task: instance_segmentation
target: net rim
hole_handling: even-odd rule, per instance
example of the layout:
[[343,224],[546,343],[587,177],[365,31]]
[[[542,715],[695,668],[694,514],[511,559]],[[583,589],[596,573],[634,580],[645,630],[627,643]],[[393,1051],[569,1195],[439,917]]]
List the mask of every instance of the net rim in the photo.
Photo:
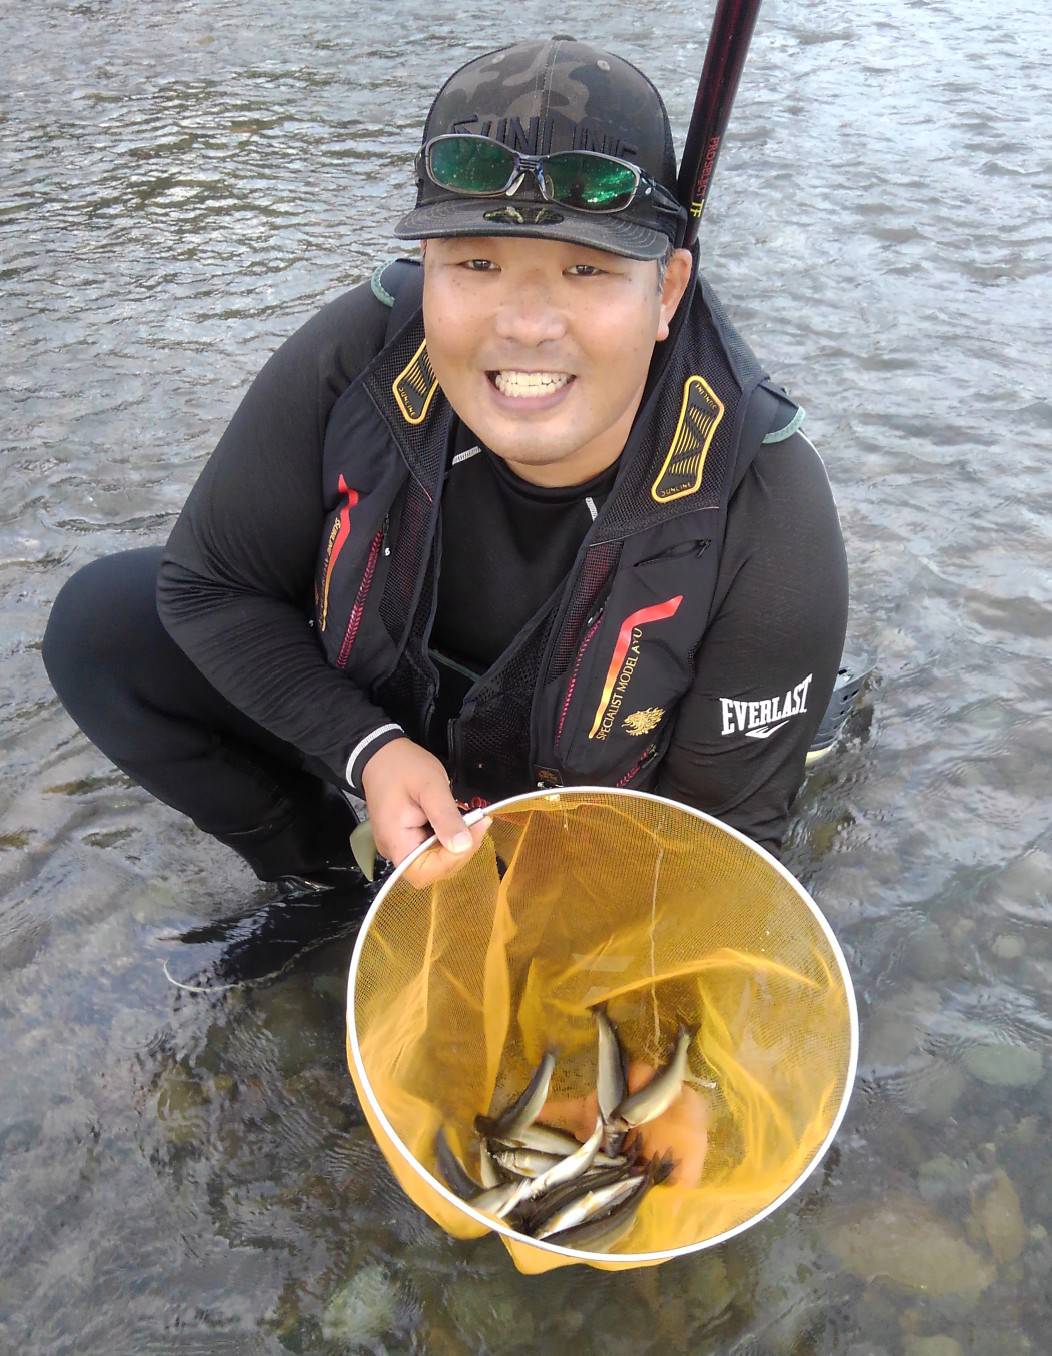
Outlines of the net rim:
[[527,801],[547,800],[556,803],[567,795],[634,798],[673,808],[695,817],[738,840],[772,866],[808,908],[830,946],[845,991],[850,1027],[850,1047],[842,1099],[826,1136],[795,1180],[776,1198],[747,1219],[711,1238],[673,1248],[636,1253],[589,1252],[522,1235],[499,1219],[474,1209],[421,1164],[401,1139],[377,1099],[363,1061],[354,1017],[355,987],[362,954],[373,920],[389,892],[417,859],[438,841],[433,834],[397,866],[378,892],[359,929],[349,965],[345,1027],[354,1066],[371,1109],[403,1162],[435,1192],[467,1217],[518,1246],[536,1249],[570,1261],[629,1267],[668,1260],[721,1245],[767,1218],[801,1188],[826,1155],[844,1119],[856,1078],[859,1053],[859,1023],[856,997],[845,955],[829,923],[811,895],[776,857],[744,834],[711,815],[677,801],[648,792],[599,786],[569,786],[555,789],[539,789],[495,802],[463,816],[467,824]]

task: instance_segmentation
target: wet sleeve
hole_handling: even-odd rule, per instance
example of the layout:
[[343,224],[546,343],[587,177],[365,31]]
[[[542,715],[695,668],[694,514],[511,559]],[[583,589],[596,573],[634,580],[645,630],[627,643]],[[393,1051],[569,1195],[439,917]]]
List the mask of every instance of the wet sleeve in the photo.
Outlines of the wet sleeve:
[[178,645],[219,692],[254,721],[305,754],[320,760],[342,780],[355,749],[377,750],[397,729],[373,739],[374,733],[391,724],[384,712],[327,662],[311,626],[313,580],[323,523],[322,452],[327,421],[334,403],[383,343],[388,312],[364,284],[325,307],[277,350],[253,382],[193,488],[169,538],[159,576],[158,607],[161,620]]
[[808,438],[799,433],[762,449],[731,502],[712,620],[696,656],[694,684],[678,710],[671,746],[662,764],[657,791],[722,819],[777,855],[786,827],[791,803],[803,779],[806,754],[830,698],[842,654],[848,602],[846,556],[838,517],[823,463]]

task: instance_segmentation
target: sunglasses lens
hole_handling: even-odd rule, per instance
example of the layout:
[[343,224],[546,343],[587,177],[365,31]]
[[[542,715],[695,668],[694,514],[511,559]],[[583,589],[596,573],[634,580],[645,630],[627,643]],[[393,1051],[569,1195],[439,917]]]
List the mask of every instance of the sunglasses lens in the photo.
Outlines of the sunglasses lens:
[[500,144],[478,137],[449,137],[437,141],[430,146],[428,164],[431,177],[436,184],[451,191],[469,194],[488,194],[500,192],[506,186],[513,171],[515,160],[514,153]]
[[566,152],[550,156],[545,167],[546,180],[553,200],[565,205],[587,211],[616,211],[628,206],[634,196],[639,180],[637,174],[631,167],[601,156]]

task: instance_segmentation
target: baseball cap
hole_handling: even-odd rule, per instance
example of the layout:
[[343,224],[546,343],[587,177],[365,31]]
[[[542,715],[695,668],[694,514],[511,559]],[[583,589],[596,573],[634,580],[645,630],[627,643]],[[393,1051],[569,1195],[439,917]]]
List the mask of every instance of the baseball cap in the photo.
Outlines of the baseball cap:
[[[668,115],[658,91],[644,74],[624,59],[573,38],[558,35],[548,40],[519,43],[475,58],[455,72],[437,94],[424,125],[423,146],[436,136],[463,133],[486,137],[524,155],[546,155],[564,151],[596,151],[631,163],[676,198],[676,161]],[[438,186],[418,167],[416,206],[398,222],[394,234],[403,240],[459,236],[530,236],[571,242],[637,259],[657,259],[681,239],[687,213],[656,194],[640,192],[623,211],[596,213],[544,200],[534,175],[527,172],[512,196],[464,196]]]

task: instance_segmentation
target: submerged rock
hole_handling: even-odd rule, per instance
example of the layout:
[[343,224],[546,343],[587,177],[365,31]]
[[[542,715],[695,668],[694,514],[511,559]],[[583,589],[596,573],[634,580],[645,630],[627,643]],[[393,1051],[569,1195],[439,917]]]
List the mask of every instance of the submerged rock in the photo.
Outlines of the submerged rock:
[[1027,1233],[1018,1195],[1008,1175],[1002,1170],[998,1169],[989,1188],[977,1197],[972,1213],[995,1258],[1001,1263],[1011,1262],[1020,1256],[1026,1243]]
[[973,1078],[990,1086],[1011,1088],[1033,1086],[1041,1080],[1044,1072],[1043,1058],[1040,1052],[1023,1046],[999,1042],[973,1046],[964,1053],[963,1063],[967,1071]]
[[935,923],[929,922],[906,941],[903,957],[908,970],[917,978],[923,981],[933,981],[942,978],[949,970],[952,959],[950,949],[940,929]]
[[991,948],[994,955],[1003,960],[1013,960],[1021,958],[1026,950],[1025,942],[1021,937],[1008,934],[999,934],[995,939]]
[[327,1340],[367,1345],[375,1342],[399,1322],[400,1298],[397,1283],[380,1263],[369,1263],[360,1268],[347,1285],[337,1292],[328,1303],[321,1320],[322,1333]]
[[963,1356],[963,1351],[959,1343],[952,1337],[942,1334],[930,1336],[907,1335],[904,1340],[903,1356]]
[[965,1163],[954,1159],[943,1152],[924,1162],[918,1170],[918,1186],[921,1196],[927,1201],[931,1202],[956,1195],[967,1198],[974,1176],[973,1170]]
[[977,1296],[994,1280],[994,1269],[948,1223],[919,1201],[901,1195],[876,1204],[863,1200],[832,1214],[824,1236],[827,1245],[847,1271],[867,1281],[885,1282],[907,1290],[920,1291],[932,1296]]

